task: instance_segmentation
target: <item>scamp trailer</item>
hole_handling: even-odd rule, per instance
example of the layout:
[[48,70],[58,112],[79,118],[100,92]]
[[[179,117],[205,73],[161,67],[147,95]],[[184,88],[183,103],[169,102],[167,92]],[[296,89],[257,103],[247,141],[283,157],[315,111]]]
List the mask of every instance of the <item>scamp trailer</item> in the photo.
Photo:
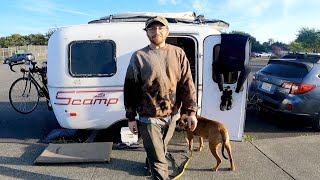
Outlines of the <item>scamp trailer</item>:
[[[146,19],[158,15],[166,17],[169,22],[170,33],[166,42],[180,47],[185,51],[189,61],[196,89],[198,108],[197,114],[210,119],[214,119],[224,124],[229,129],[230,139],[240,141],[242,138],[245,118],[247,91],[248,84],[247,79],[251,44],[249,37],[235,34],[222,34],[221,31],[230,25],[222,20],[208,20],[201,16],[196,16],[194,12],[186,13],[137,13],[115,14],[92,21],[87,24],[60,28],[52,35],[49,41],[47,66],[48,70],[48,85],[51,103],[57,120],[62,127],[70,129],[105,129],[125,120],[125,111],[123,101],[123,88],[126,71],[132,54],[137,50],[149,44],[144,27]],[[118,134],[120,137],[120,128]]]

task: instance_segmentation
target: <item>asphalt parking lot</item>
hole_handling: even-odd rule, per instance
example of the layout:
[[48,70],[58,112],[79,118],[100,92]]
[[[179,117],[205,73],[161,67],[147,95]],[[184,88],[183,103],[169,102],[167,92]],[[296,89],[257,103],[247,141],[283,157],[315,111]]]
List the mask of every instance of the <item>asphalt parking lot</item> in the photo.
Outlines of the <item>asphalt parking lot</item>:
[[[101,163],[92,163],[44,166],[35,166],[33,162],[49,144],[40,142],[54,129],[60,128],[54,116],[53,112],[48,111],[45,104],[41,103],[33,113],[25,115],[20,114],[14,111],[10,105],[8,98],[8,94],[9,88],[13,81],[22,75],[20,72],[14,73],[9,70],[6,65],[0,64],[0,71],[0,144],[2,147],[0,151],[0,175],[1,179],[133,179],[146,179],[143,169],[143,163],[145,155],[141,147],[135,150],[115,150],[112,155],[113,159],[111,164]],[[297,144],[307,141],[302,137],[307,137],[313,135],[320,135],[320,133],[313,131],[308,125],[297,120],[292,120],[272,119],[275,117],[260,117],[256,114],[254,105],[248,105],[245,126],[244,134],[254,139],[253,142],[232,142],[238,171],[230,173],[227,170],[229,164],[225,160],[221,172],[214,174],[209,170],[212,166],[212,162],[208,162],[207,155],[211,158],[210,151],[206,146],[203,152],[197,154],[193,158],[192,162],[183,179],[249,179],[283,179],[305,179],[300,177],[308,177],[312,179],[318,176],[308,176],[296,175],[294,170],[286,169],[285,161],[282,165],[282,159],[277,162],[271,161],[269,157],[278,157],[269,149],[274,144],[283,144],[282,138],[290,144],[295,145],[296,141],[290,138],[298,138]],[[183,136],[177,132],[173,139],[169,151],[178,153],[186,147]],[[262,67],[264,63],[258,63],[253,67],[256,70]],[[311,156],[307,158],[311,161],[320,164],[317,160],[313,160]],[[296,155],[293,149],[291,157]],[[288,162],[296,162],[291,159],[287,159]],[[263,171],[259,168],[267,170]],[[278,150],[276,146],[274,149]]]

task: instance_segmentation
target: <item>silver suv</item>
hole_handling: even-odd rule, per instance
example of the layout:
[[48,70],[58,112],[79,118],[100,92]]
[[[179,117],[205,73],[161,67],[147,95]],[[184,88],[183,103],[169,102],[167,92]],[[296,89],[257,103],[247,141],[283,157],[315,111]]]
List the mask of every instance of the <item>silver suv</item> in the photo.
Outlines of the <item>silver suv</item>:
[[17,64],[22,63],[26,60],[26,56],[30,55],[34,57],[32,53],[18,53],[20,54],[15,54],[10,57],[5,58],[4,60],[4,64]]
[[252,82],[249,91],[249,98],[255,100],[258,111],[267,111],[271,113],[275,113],[278,115],[289,117],[299,117],[299,119],[311,120],[314,128],[318,131],[320,131],[320,55],[313,58],[301,59],[276,59],[270,60],[266,66],[254,74]]

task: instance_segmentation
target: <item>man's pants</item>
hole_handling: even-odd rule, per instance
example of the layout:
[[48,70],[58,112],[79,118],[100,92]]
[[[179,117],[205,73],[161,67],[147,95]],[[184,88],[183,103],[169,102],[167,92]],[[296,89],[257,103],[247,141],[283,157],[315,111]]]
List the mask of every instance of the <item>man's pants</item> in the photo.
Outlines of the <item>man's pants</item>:
[[146,152],[149,163],[151,169],[152,179],[164,179],[164,180],[168,179],[168,164],[165,155],[167,151],[167,146],[169,142],[173,135],[176,125],[176,121],[172,121],[169,125],[161,125],[153,123],[141,123],[140,121],[139,127],[139,131],[140,135],[143,140],[143,144]]

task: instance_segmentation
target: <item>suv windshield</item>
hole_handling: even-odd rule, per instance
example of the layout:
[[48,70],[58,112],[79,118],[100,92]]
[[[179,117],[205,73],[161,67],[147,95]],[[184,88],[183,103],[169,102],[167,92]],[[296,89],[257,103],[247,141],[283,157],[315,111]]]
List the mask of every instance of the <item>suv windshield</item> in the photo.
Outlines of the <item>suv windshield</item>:
[[268,64],[261,72],[265,73],[266,74],[271,74],[274,76],[288,78],[303,78],[308,73],[308,69],[305,65],[296,63],[290,63],[286,62],[285,64],[280,62],[273,62],[275,63]]

